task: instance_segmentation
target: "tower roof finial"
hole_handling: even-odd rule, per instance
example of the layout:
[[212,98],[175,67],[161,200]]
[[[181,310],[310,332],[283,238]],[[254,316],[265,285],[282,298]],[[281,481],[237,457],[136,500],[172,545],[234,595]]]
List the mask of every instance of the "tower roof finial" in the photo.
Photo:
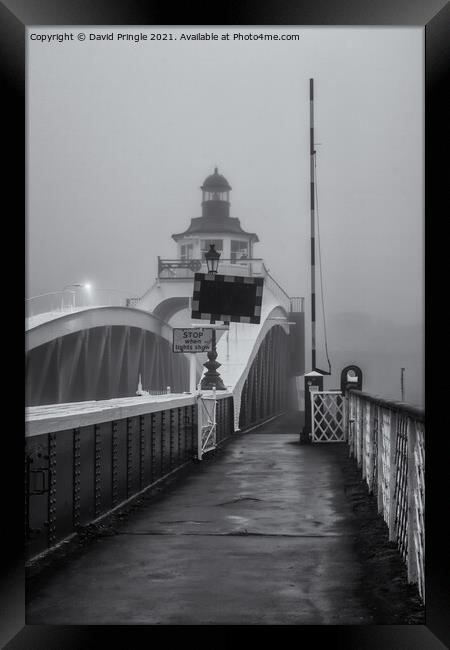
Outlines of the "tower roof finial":
[[219,191],[223,192],[232,189],[225,177],[218,173],[218,166],[215,166],[214,170],[214,174],[207,177],[201,187],[202,190]]

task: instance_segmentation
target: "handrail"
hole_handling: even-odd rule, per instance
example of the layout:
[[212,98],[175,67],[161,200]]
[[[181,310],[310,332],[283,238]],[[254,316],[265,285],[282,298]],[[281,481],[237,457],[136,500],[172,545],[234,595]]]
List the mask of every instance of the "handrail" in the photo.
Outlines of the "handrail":
[[[202,258],[158,258],[163,262],[185,262],[187,263],[195,261],[199,261],[206,264],[206,259]],[[220,263],[225,262],[263,262],[263,258],[224,258],[220,257]]]
[[[286,300],[284,307],[285,307],[287,312],[290,312],[291,300],[290,296],[286,292],[276,280],[272,276],[267,269],[263,261],[262,267],[266,277],[272,285],[272,292],[275,288],[275,294],[278,290],[278,296],[283,298]],[[281,296],[280,295],[281,292]]]
[[281,286],[273,277],[269,272],[263,261],[263,268],[266,274],[289,300],[290,300],[290,297],[286,292]]
[[347,392],[353,393],[371,402],[372,403],[397,412],[403,412],[413,417],[420,422],[424,422],[425,418],[425,410],[417,406],[404,402],[392,400],[377,395],[351,388]]
[[346,427],[351,455],[355,458],[369,489],[377,498],[378,509],[388,527],[390,541],[395,541],[407,568],[409,583],[417,583],[420,596],[425,600],[424,568],[425,564],[425,433],[424,410],[412,405],[384,398],[352,388],[346,388]]
[[[297,311],[303,312],[303,297],[299,297],[291,298],[283,288],[270,273],[265,264],[263,258],[234,258],[221,258],[220,263],[226,267],[231,265],[241,270],[245,268],[250,276],[257,275],[264,275],[270,288],[280,299],[287,312],[292,311],[294,303],[293,301],[299,301]],[[199,258],[164,258],[158,257],[158,280],[173,281],[192,278],[195,272],[194,268],[190,268],[190,265],[194,265],[199,262],[202,267],[206,266],[206,260]],[[254,268],[252,268],[254,264],[258,264],[258,271]],[[162,275],[163,272],[172,274],[172,277],[166,275]],[[225,274],[230,273],[229,267],[224,273]]]
[[[85,309],[106,306],[127,306],[127,301],[137,302],[141,299],[135,292],[131,293],[120,289],[106,289],[99,287],[91,290],[89,294],[77,295],[73,292],[65,292],[61,291],[49,292],[25,299],[25,318],[31,318],[46,314],[55,316],[63,314],[70,313],[81,308]],[[63,303],[63,296],[69,293],[73,293],[74,299],[70,305]]]
[[[28,408],[26,412],[26,429],[25,446],[26,462],[25,487],[26,513],[25,522],[27,562],[32,562],[57,548],[92,523],[96,523],[127,505],[198,458],[197,448],[199,415],[199,397],[195,394],[168,394],[170,395],[121,398],[96,402],[72,403]],[[233,434],[233,396],[228,392],[224,395],[217,395],[216,441],[219,445]],[[135,443],[140,451],[129,459],[127,449],[134,449]],[[49,493],[53,498],[37,499],[32,495]],[[59,446],[59,435],[70,441]],[[164,421],[155,415],[160,412],[167,413]],[[87,496],[84,500],[79,498],[80,490]],[[52,461],[44,460],[46,454],[51,455]],[[74,489],[67,490],[67,485],[73,483]],[[55,499],[59,503],[58,508],[52,506]],[[91,480],[91,471],[95,473],[95,481]],[[102,486],[100,499],[98,486]],[[59,453],[54,453],[55,443]]]

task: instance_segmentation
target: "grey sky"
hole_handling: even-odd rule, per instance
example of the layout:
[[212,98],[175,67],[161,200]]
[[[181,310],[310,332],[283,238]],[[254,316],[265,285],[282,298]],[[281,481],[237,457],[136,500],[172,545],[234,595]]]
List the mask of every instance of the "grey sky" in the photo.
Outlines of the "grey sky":
[[[362,312],[398,328],[423,323],[423,28],[280,28],[268,29],[240,28],[243,32],[301,33],[299,42],[213,42],[149,41],[143,43],[91,42],[39,43],[28,41],[28,296],[59,289],[71,281],[90,280],[97,286],[143,293],[154,280],[157,255],[172,257],[176,251],[170,234],[186,229],[191,217],[200,216],[200,185],[216,164],[232,185],[231,216],[240,218],[243,229],[258,233],[260,240],[254,254],[264,258],[272,273],[291,295],[309,295],[309,77],[315,78],[315,110],[320,227],[326,304],[330,319],[340,312]],[[132,28],[28,29],[30,33],[133,32]],[[167,32],[238,32],[237,28],[170,28],[160,30]],[[422,340],[410,339],[420,367]],[[329,330],[330,345],[340,347]],[[138,27],[135,32],[156,30]]]

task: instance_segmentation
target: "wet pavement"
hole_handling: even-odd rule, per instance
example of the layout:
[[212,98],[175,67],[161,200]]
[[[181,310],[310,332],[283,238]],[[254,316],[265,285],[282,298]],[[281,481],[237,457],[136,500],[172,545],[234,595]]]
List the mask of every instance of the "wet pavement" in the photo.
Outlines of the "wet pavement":
[[[367,571],[362,556],[356,551],[361,520],[346,493],[343,466],[348,462],[348,447],[344,444],[299,445],[297,432],[285,433],[293,427],[275,421],[254,432],[238,436],[212,457],[195,466],[187,475],[167,489],[161,497],[138,509],[103,536],[93,540],[83,551],[30,584],[26,615],[28,624],[306,624],[364,625],[381,621],[377,605],[364,588]],[[389,610],[389,600],[398,597],[394,590],[383,605]]]

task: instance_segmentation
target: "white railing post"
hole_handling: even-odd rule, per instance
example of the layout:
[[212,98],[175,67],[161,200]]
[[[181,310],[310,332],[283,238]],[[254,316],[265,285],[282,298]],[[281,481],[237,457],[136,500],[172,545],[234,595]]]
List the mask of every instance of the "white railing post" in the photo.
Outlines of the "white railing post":
[[196,355],[192,353],[189,356],[189,392],[195,393],[196,387],[196,367],[197,369]]
[[364,400],[360,400],[360,458],[361,474],[363,481],[366,477],[365,466],[365,452],[366,448],[365,429],[365,423],[366,403]]
[[355,410],[354,404],[355,400],[355,395],[347,391],[348,399],[347,403],[348,413],[348,431],[349,457],[355,457],[354,440],[354,432]]
[[367,481],[367,467],[366,463],[367,443],[367,410],[369,405],[367,401],[363,401],[361,405],[361,468],[362,478]]
[[383,407],[377,404],[378,414],[378,430],[377,453],[377,477],[378,475],[377,484],[377,496],[378,512],[383,514],[383,486],[385,479],[383,464],[384,442],[383,436],[384,428]]
[[197,459],[202,460],[203,453],[202,446],[202,437],[203,417],[201,397],[200,392],[196,396],[197,418]]
[[314,442],[315,431],[314,426],[315,412],[315,408],[314,391],[310,391],[311,409],[311,441]]
[[358,396],[356,397],[355,420],[355,442],[356,458],[358,467],[361,467],[361,455],[362,451],[361,444],[361,410],[362,406],[360,397]]
[[389,494],[388,498],[389,502],[389,519],[388,523],[389,531],[389,541],[395,541],[395,528],[396,506],[396,484],[397,472],[396,461],[397,435],[398,417],[397,413],[391,410],[390,413],[390,448],[389,471]]
[[213,390],[213,418],[212,416],[214,439],[214,445],[218,444],[217,443],[217,399],[216,388],[214,385]]
[[373,442],[374,438],[375,418],[374,419],[375,405],[369,401],[367,405],[368,411],[368,434],[369,448],[367,456],[367,481],[369,493],[373,493],[373,478],[374,456],[374,446]]
[[366,482],[368,486],[370,493],[371,489],[372,461],[373,439],[372,412],[372,403],[368,401],[366,403],[366,416],[365,420],[366,430],[366,449],[365,453],[366,473]]
[[417,438],[416,422],[409,416],[407,427],[407,461],[408,465],[407,476],[408,519],[407,526],[408,536],[407,534],[408,544],[407,559],[408,581],[414,583],[418,583],[417,558],[417,551],[415,538],[418,533],[415,502],[415,493],[418,488],[416,476],[417,472],[415,465],[415,450]]
[[349,392],[345,391],[342,396],[343,402],[343,424],[344,440],[348,443],[349,439],[348,430],[348,423],[349,419],[348,410],[348,393]]

